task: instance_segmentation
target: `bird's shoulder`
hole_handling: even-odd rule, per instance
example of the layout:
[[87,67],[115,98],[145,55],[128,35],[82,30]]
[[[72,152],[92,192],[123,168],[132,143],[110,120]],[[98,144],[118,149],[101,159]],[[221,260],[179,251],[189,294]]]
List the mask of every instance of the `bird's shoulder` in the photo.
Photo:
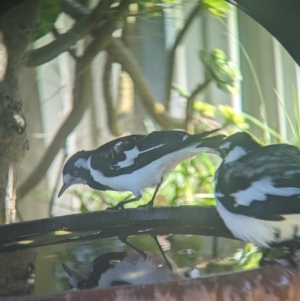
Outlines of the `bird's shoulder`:
[[278,144],[274,145],[269,145],[261,148],[246,155],[239,160],[226,164],[222,163],[219,172],[219,178],[225,182],[236,182],[240,185],[242,185],[246,182],[251,182],[270,177],[275,181],[279,181],[285,179],[290,180],[295,178],[299,178],[300,172],[300,150],[293,146],[286,144]]
[[146,136],[144,135],[132,135],[128,136],[121,137],[106,143],[93,151],[91,158],[91,168],[99,170],[104,170],[113,166],[126,159],[126,152],[131,150],[135,148],[138,142]]

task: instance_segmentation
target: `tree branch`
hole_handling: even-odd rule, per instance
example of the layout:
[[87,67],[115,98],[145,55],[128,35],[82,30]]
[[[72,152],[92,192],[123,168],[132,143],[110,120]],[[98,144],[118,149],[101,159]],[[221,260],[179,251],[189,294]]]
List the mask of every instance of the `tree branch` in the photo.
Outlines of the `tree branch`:
[[40,4],[40,0],[27,0],[13,7],[0,17],[0,142],[0,167],[0,223],[10,223],[15,221],[16,211],[16,186],[19,166],[25,156],[28,149],[28,142],[26,132],[26,121],[22,109],[22,100],[20,92],[18,79],[22,60],[27,47],[34,32],[39,13]]
[[60,0],[61,8],[63,12],[67,14],[74,19],[78,21],[79,20],[89,15],[89,10],[85,7],[79,3],[75,1],[71,0]]
[[193,109],[195,100],[198,94],[199,94],[210,84],[211,80],[212,79],[206,78],[204,82],[204,83],[199,84],[187,99],[186,108],[186,128],[188,129],[189,122],[191,121],[193,113]]
[[165,95],[165,106],[167,111],[169,108],[170,102],[170,98],[172,86],[173,77],[174,69],[174,62],[175,58],[176,50],[179,44],[180,44],[191,25],[196,16],[201,12],[201,6],[198,2],[190,13],[183,27],[179,32],[176,38],[171,50],[169,51],[167,67],[166,83],[165,88],[166,86]]
[[111,76],[112,64],[112,60],[108,52],[107,55],[106,61],[103,72],[103,76],[102,80],[103,84],[103,94],[105,102],[107,121],[109,129],[112,135],[117,136],[121,135],[120,134],[118,130],[117,122],[116,117],[115,110],[111,93]]
[[[139,64],[128,48],[119,41],[113,39],[110,45],[107,50],[114,57],[114,61],[119,62],[133,80],[135,85],[148,112],[157,123],[164,128],[170,129],[177,128],[184,128],[184,122],[185,121],[170,117],[166,112],[164,106],[157,101],[151,90],[147,81],[144,76],[142,71],[139,66]],[[72,2],[67,0],[62,0],[64,4],[63,7],[64,11],[70,15],[74,19],[82,18],[88,11],[78,4],[73,6]],[[93,33],[94,36],[98,37],[99,35],[97,28]]]
[[156,100],[147,81],[144,76],[139,64],[131,52],[121,41],[116,39],[112,39],[111,43],[107,49],[113,57],[115,61],[122,65],[123,69],[127,72],[132,79],[144,105],[148,112],[157,123],[165,129],[182,128],[185,126],[183,120],[177,119],[170,116],[167,113],[164,106]]
[[63,146],[67,137],[74,129],[80,121],[84,113],[90,102],[90,89],[85,89],[87,83],[91,82],[89,67],[90,63],[97,53],[105,49],[110,41],[112,33],[117,24],[123,17],[131,0],[123,0],[119,6],[119,9],[114,18],[110,18],[102,28],[101,33],[101,38],[93,40],[89,46],[88,46],[83,55],[76,63],[75,74],[76,74],[74,90],[73,91],[73,108],[60,127],[42,156],[38,164],[25,180],[18,188],[17,193],[19,200],[25,196],[35,185],[37,185],[42,178],[46,173],[53,160],[58,152]]
[[[107,237],[111,237],[129,235],[142,235],[155,234],[162,235],[171,233],[178,234],[190,234],[234,238],[226,227],[217,212],[215,207],[209,206],[181,206],[179,207],[164,207],[140,208],[121,210],[108,210],[49,218],[18,223],[5,226],[0,226],[0,252],[16,251],[17,250],[46,245],[65,243],[72,241],[96,239]],[[61,230],[71,232],[69,235],[54,235],[49,236],[50,232],[58,231]],[[13,243],[24,239],[28,240],[32,240],[32,244],[23,244]],[[44,235],[48,234],[49,238],[45,239]],[[76,232],[76,238],[74,238],[73,232]]]
[[27,55],[27,59],[26,63],[28,67],[32,67],[40,65],[51,60],[61,53],[66,51],[74,44],[80,39],[81,39],[87,34],[91,32],[98,24],[109,10],[111,0],[104,0],[100,1],[94,10],[84,18],[76,22],[74,26],[70,30],[63,34],[61,34],[53,41],[46,45],[34,50],[29,51]]

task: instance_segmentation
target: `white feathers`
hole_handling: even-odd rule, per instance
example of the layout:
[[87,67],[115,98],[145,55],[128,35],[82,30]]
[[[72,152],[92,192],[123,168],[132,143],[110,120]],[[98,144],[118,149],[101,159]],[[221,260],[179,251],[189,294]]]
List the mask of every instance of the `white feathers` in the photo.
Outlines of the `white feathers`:
[[264,201],[267,199],[267,195],[285,196],[289,196],[293,195],[300,194],[300,189],[295,187],[275,187],[272,182],[271,178],[264,178],[254,182],[253,182],[249,188],[231,194],[235,199],[236,204],[239,205],[249,206],[254,201]]
[[121,168],[122,168],[130,166],[134,164],[134,159],[137,158],[140,153],[137,147],[135,146],[134,148],[128,151],[124,151],[124,153],[126,157],[126,159],[122,161],[118,162],[119,163],[115,165]]
[[161,144],[151,148],[141,151],[140,152],[136,145],[134,148],[128,151],[124,151],[126,158],[125,160],[119,162],[115,165],[121,168],[124,168],[130,166],[134,164],[134,159],[136,159],[139,155],[153,150],[154,149],[164,146],[166,144]]
[[263,220],[242,215],[235,214],[230,212],[217,200],[217,209],[220,215],[228,228],[236,238],[246,241],[252,242],[258,246],[267,247],[271,244],[285,241],[292,240],[297,233],[298,228],[300,232],[300,214],[286,215],[282,215],[283,220],[277,221],[273,221]]
[[181,274],[176,271],[176,264],[169,258],[167,259],[171,261],[174,271],[170,271],[168,267],[165,264],[164,260],[160,254],[151,253],[147,253],[147,258],[145,259],[140,256],[137,252],[131,252],[120,262],[115,263],[113,267],[109,269],[104,273],[101,276],[98,283],[98,288],[104,288],[109,287],[115,282],[122,282],[129,283],[135,285],[149,284],[154,283],[174,280],[177,279],[182,279],[184,278]]
[[155,146],[151,148],[141,151],[140,150],[140,154],[148,152],[152,150],[163,146],[167,144],[161,144],[156,146]]
[[188,138],[188,134],[185,134],[182,138],[182,142],[186,140]]
[[237,160],[247,154],[247,152],[244,148],[239,146],[235,146],[227,155],[224,159],[224,163],[226,164]]
[[[97,265],[95,265],[95,261],[100,262],[101,257],[98,257],[92,262],[85,267],[77,271],[74,271],[64,264],[63,265],[64,270],[66,271],[69,277],[69,282],[72,287],[82,289],[86,288],[84,285],[82,287],[78,287],[80,283],[90,280],[94,280],[88,284],[93,284],[93,287],[106,288],[116,285],[117,283],[121,283],[135,285],[149,284],[167,281],[183,279],[185,278],[181,269],[178,269],[173,260],[167,256],[168,260],[172,267],[172,272],[165,263],[165,260],[160,253],[146,253],[147,257],[145,258],[135,251],[130,251],[122,260],[112,259],[108,261],[103,257],[103,266],[108,265],[107,269],[103,271],[97,269]],[[87,288],[92,288],[91,286]]]
[[223,150],[224,149],[229,149],[229,148],[231,144],[232,143],[228,141],[228,142],[225,143],[220,146],[219,148]]
[[198,143],[188,147],[168,154],[153,161],[147,165],[139,169],[135,170],[131,173],[120,175],[113,177],[108,177],[104,176],[102,172],[92,168],[90,164],[90,158],[88,161],[87,167],[90,171],[91,175],[95,181],[119,191],[130,191],[134,194],[136,198],[140,198],[142,192],[145,188],[154,186],[161,182],[162,177],[166,176],[170,171],[174,169],[177,164],[186,159],[192,157],[201,151],[202,149],[196,147]]
[[216,198],[221,198],[225,196],[224,194],[220,192],[216,192],[215,194]]
[[78,159],[77,159],[75,163],[74,162],[75,167],[79,168],[84,166],[86,163],[86,159],[80,158]]

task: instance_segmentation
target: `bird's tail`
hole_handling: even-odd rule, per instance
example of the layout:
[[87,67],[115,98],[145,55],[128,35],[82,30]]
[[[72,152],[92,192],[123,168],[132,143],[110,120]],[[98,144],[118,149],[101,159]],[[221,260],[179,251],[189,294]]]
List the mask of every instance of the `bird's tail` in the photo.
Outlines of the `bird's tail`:
[[214,129],[210,131],[206,131],[202,133],[194,135],[195,140],[199,141],[200,142],[198,146],[197,144],[197,148],[202,148],[213,149],[219,147],[219,146],[227,136],[222,134],[217,135],[210,137],[206,137],[208,136],[220,130],[221,129]]

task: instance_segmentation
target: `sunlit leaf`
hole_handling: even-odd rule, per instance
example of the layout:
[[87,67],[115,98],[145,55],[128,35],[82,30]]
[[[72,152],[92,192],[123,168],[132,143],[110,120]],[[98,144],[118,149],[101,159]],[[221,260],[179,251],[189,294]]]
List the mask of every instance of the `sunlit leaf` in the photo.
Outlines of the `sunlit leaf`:
[[221,17],[225,17],[228,13],[230,9],[230,7],[228,3],[224,0],[200,0],[200,4],[201,3],[203,8],[212,14]]
[[249,128],[249,124],[245,121],[245,117],[244,114],[241,113],[234,110],[231,106],[227,105],[220,105],[219,104],[218,109],[216,114],[224,119],[226,125],[235,125],[241,129],[243,130],[247,130]]
[[210,104],[200,101],[195,101],[194,104],[194,110],[198,112],[202,115],[206,117],[213,118],[215,115],[216,107]]
[[23,241],[18,241],[17,244],[25,245],[30,244],[34,242],[34,240],[21,240]]
[[68,235],[72,233],[73,232],[62,230],[57,230],[59,231],[55,231],[54,234],[55,235],[61,236],[64,235]]

